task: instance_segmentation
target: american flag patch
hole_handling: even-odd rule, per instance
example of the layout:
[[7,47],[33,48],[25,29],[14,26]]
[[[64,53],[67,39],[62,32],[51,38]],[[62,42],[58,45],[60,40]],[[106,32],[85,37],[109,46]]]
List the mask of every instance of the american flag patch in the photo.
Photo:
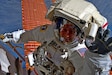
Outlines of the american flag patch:
[[85,51],[88,49],[86,48],[79,48],[81,49],[77,50],[80,55],[80,56],[84,57]]

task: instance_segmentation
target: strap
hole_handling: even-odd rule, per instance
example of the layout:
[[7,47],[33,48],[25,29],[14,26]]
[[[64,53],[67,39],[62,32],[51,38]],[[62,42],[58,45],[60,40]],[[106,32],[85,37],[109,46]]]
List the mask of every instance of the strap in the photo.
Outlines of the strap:
[[6,43],[18,54],[18,55],[24,62],[25,60],[25,58],[17,51],[16,47],[15,47],[9,42]]

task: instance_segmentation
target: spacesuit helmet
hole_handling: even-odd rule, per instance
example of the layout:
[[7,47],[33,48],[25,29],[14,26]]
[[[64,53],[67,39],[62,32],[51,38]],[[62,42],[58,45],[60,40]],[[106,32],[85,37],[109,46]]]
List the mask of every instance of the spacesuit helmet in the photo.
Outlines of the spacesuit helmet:
[[[76,25],[81,31],[82,32],[83,32],[85,36],[90,36],[95,37],[97,32],[98,28],[103,26],[106,20],[105,17],[102,16],[97,9],[93,4],[85,0],[56,0],[56,2],[51,6],[46,15],[46,18],[52,21],[56,20],[55,19],[55,18],[60,17],[64,18],[70,21]],[[57,27],[59,26],[58,24]]]

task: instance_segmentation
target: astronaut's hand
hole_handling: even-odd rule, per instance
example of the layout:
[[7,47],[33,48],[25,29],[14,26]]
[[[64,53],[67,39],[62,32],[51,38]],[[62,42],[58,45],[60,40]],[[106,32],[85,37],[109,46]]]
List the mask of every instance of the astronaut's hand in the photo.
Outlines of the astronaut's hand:
[[3,34],[0,34],[0,38],[2,41],[5,37]]
[[108,30],[103,31],[103,29],[101,28],[99,28],[97,34],[95,38],[95,40],[92,40],[94,39],[90,36],[86,38],[85,43],[87,47],[91,52],[101,54],[106,54],[111,51],[112,51],[112,37],[109,37],[109,35],[110,31]]

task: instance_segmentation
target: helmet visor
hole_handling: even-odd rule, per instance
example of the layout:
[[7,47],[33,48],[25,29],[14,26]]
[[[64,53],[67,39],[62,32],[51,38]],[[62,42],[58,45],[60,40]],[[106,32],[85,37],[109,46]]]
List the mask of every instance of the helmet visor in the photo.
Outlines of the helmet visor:
[[77,31],[74,25],[72,24],[65,24],[65,26],[64,24],[62,28],[61,26],[60,33],[61,38],[63,38],[63,41],[66,42],[72,42],[75,38],[77,34]]

